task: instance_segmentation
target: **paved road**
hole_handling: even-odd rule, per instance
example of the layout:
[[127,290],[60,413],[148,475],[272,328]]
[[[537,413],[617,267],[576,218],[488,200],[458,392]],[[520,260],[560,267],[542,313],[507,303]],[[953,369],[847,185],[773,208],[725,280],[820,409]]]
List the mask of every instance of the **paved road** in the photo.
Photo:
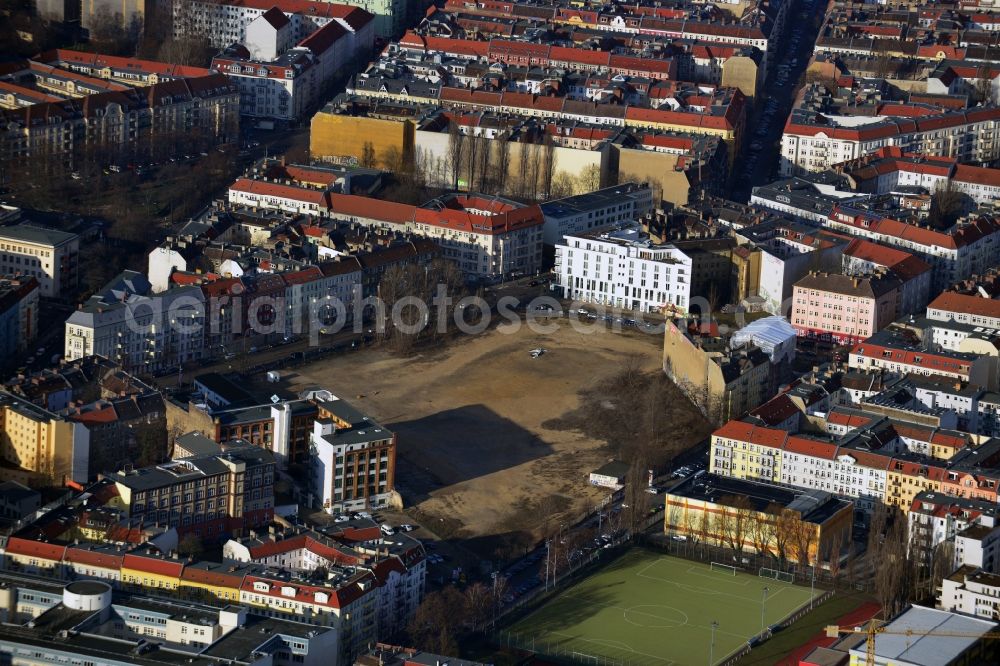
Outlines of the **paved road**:
[[[799,87],[798,83],[811,57],[818,32],[818,23],[812,19],[826,9],[818,0],[801,0],[788,18],[787,36],[776,51],[774,61],[768,64],[768,77],[759,96],[757,107],[748,122],[743,151],[735,163],[732,198],[738,201],[749,201],[752,187],[770,182],[776,178],[783,130]],[[787,66],[787,74],[781,70]]]

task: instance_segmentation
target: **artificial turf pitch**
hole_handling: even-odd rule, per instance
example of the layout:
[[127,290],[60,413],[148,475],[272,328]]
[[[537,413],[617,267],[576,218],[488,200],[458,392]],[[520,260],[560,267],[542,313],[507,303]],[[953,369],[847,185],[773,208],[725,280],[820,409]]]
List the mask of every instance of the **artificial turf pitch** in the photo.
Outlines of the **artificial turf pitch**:
[[[758,572],[727,572],[712,569],[710,565],[662,555],[637,548],[563,592],[503,632],[510,644],[545,654],[566,657],[583,664],[606,665],[693,666],[722,661],[761,632],[762,606],[765,626],[779,622],[810,602],[810,588],[758,576]],[[710,649],[713,621],[719,623],[714,633],[714,649]],[[764,601],[764,587],[769,589]]]

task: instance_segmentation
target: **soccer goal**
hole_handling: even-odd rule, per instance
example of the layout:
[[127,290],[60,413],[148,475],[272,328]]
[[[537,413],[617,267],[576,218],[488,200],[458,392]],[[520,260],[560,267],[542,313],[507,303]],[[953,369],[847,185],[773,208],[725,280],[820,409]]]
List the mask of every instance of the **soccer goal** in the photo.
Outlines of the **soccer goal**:
[[731,575],[735,577],[737,574],[737,566],[714,562],[710,562],[710,568],[712,571],[716,571]]
[[770,568],[761,568],[759,571],[759,577],[764,578],[769,578],[788,583],[794,583],[794,578],[793,574]]

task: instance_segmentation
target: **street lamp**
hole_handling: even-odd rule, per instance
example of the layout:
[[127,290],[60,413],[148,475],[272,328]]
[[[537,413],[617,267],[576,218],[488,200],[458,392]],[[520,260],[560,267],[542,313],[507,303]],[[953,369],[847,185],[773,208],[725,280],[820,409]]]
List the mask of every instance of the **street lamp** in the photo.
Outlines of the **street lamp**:
[[763,589],[763,593],[761,609],[761,635],[763,636],[764,632],[765,622],[765,607],[767,595],[769,591],[769,588],[765,586]]
[[719,625],[718,621],[712,621],[711,626],[711,632],[710,649],[709,660],[708,662],[709,666],[714,666],[714,648],[715,632]]
[[811,587],[810,604],[809,606],[810,610],[813,608],[815,592],[815,580],[816,566],[815,561],[812,565],[811,582]]

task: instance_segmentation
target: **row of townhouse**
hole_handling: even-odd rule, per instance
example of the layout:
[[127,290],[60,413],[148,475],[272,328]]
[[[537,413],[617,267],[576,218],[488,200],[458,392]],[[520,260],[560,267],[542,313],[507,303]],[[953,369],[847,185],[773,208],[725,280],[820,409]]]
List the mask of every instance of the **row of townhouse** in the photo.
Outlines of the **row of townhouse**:
[[486,41],[429,36],[409,31],[389,51],[415,54],[436,53],[460,59],[472,59],[482,62],[500,62],[509,65],[540,67],[554,67],[632,77],[647,77],[654,80],[676,80],[678,64],[671,58],[658,59],[616,54],[608,51],[594,51],[589,49],[507,40],[496,38]]
[[974,205],[988,205],[1000,197],[1000,170],[979,166],[962,164],[952,157],[908,153],[896,146],[886,146],[870,154],[835,166],[836,171],[848,177],[852,190],[875,195],[890,194],[909,187],[923,188],[932,194],[947,186],[968,197],[967,211]]
[[0,78],[6,92],[28,91],[33,94],[12,105],[0,105],[0,165],[19,165],[33,159],[53,171],[75,167],[95,159],[106,164],[124,160],[162,159],[167,152],[182,150],[200,150],[237,139],[239,128],[239,90],[223,75],[208,69],[176,67],[138,59],[123,59],[65,50],[55,50],[40,54],[34,59],[11,63]]
[[[753,47],[767,54],[772,53],[778,36],[784,24],[789,3],[745,9],[743,21],[728,23],[709,15],[703,17],[687,8],[673,7],[655,8],[637,5],[617,4],[612,11],[563,5],[555,3],[545,8],[518,2],[497,3],[478,2],[474,5],[450,0],[438,12],[452,15],[456,24],[466,30],[479,25],[476,19],[480,17],[504,18],[514,14],[539,26],[553,24],[561,27],[580,28],[635,37],[640,40],[673,39],[689,39],[701,42]],[[427,16],[433,21],[436,17],[433,12]]]
[[538,205],[525,206],[502,198],[479,195],[447,195],[422,206],[416,206],[333,192],[263,179],[239,178],[229,189],[228,200],[233,205],[252,206],[347,220],[375,228],[399,231],[428,238],[441,247],[443,257],[454,262],[462,272],[472,277],[491,279],[514,274],[531,275],[541,268],[544,217]]
[[918,332],[906,324],[893,324],[854,346],[848,354],[848,364],[850,368],[865,371],[876,371],[941,377],[970,383],[993,390],[998,389],[997,356],[973,351],[953,351],[920,339]]
[[880,502],[906,511],[917,493],[927,490],[962,497],[983,499],[997,503],[1000,471],[988,465],[995,462],[1000,444],[995,440],[955,456],[952,460],[944,461],[908,452],[889,423],[882,421],[862,431],[856,430],[838,438],[818,438],[731,420],[712,434],[710,471],[723,476],[762,481],[800,488],[823,490],[856,499],[858,510],[867,511]]
[[1000,263],[1000,224],[992,217],[977,215],[960,221],[949,229],[939,230],[893,219],[882,214],[846,205],[837,205],[823,223],[825,227],[904,250],[921,258],[931,266],[933,273],[932,288],[941,292],[950,285],[977,274],[985,274],[988,269]]
[[[320,576],[242,562],[213,562],[185,560],[146,546],[129,550],[89,543],[53,543],[14,536],[8,541],[4,553],[6,568],[21,574],[40,575],[58,580],[99,580],[124,593],[151,591],[158,597],[181,601],[245,606],[251,613],[287,621],[307,623],[317,632],[329,629],[335,632],[337,644],[324,654],[325,663],[348,665],[382,635],[387,637],[395,628],[379,626],[380,619],[395,620],[408,618],[397,613],[399,581],[390,581],[390,575],[413,567],[414,586],[422,594],[423,574],[423,552],[414,540],[401,556],[393,558],[396,564],[386,565],[387,557],[374,557],[361,550],[354,552],[355,565],[330,567]],[[378,527],[372,523],[366,530],[356,530],[352,537],[364,541],[362,548],[375,549],[382,536]],[[382,603],[392,604],[384,618],[380,613]],[[201,639],[196,635],[190,639],[210,644],[210,634]],[[379,591],[388,584],[394,589],[384,593]]]
[[491,112],[565,121],[572,121],[637,129],[667,131],[718,136],[730,146],[731,159],[738,151],[737,147],[746,121],[746,97],[737,89],[720,89],[712,98],[711,105],[683,110],[674,110],[668,106],[658,108],[630,105],[623,106],[612,104],[512,92],[494,92],[442,87],[439,94],[438,103],[447,109]]
[[852,117],[842,119],[836,116],[826,116],[801,109],[794,110],[787,121],[782,138],[779,171],[786,178],[800,171],[825,171],[840,163],[864,157],[886,147],[897,147],[904,152],[949,157],[964,163],[987,163],[1000,158],[1000,107],[980,107],[918,117],[896,117],[881,115],[864,122]]

